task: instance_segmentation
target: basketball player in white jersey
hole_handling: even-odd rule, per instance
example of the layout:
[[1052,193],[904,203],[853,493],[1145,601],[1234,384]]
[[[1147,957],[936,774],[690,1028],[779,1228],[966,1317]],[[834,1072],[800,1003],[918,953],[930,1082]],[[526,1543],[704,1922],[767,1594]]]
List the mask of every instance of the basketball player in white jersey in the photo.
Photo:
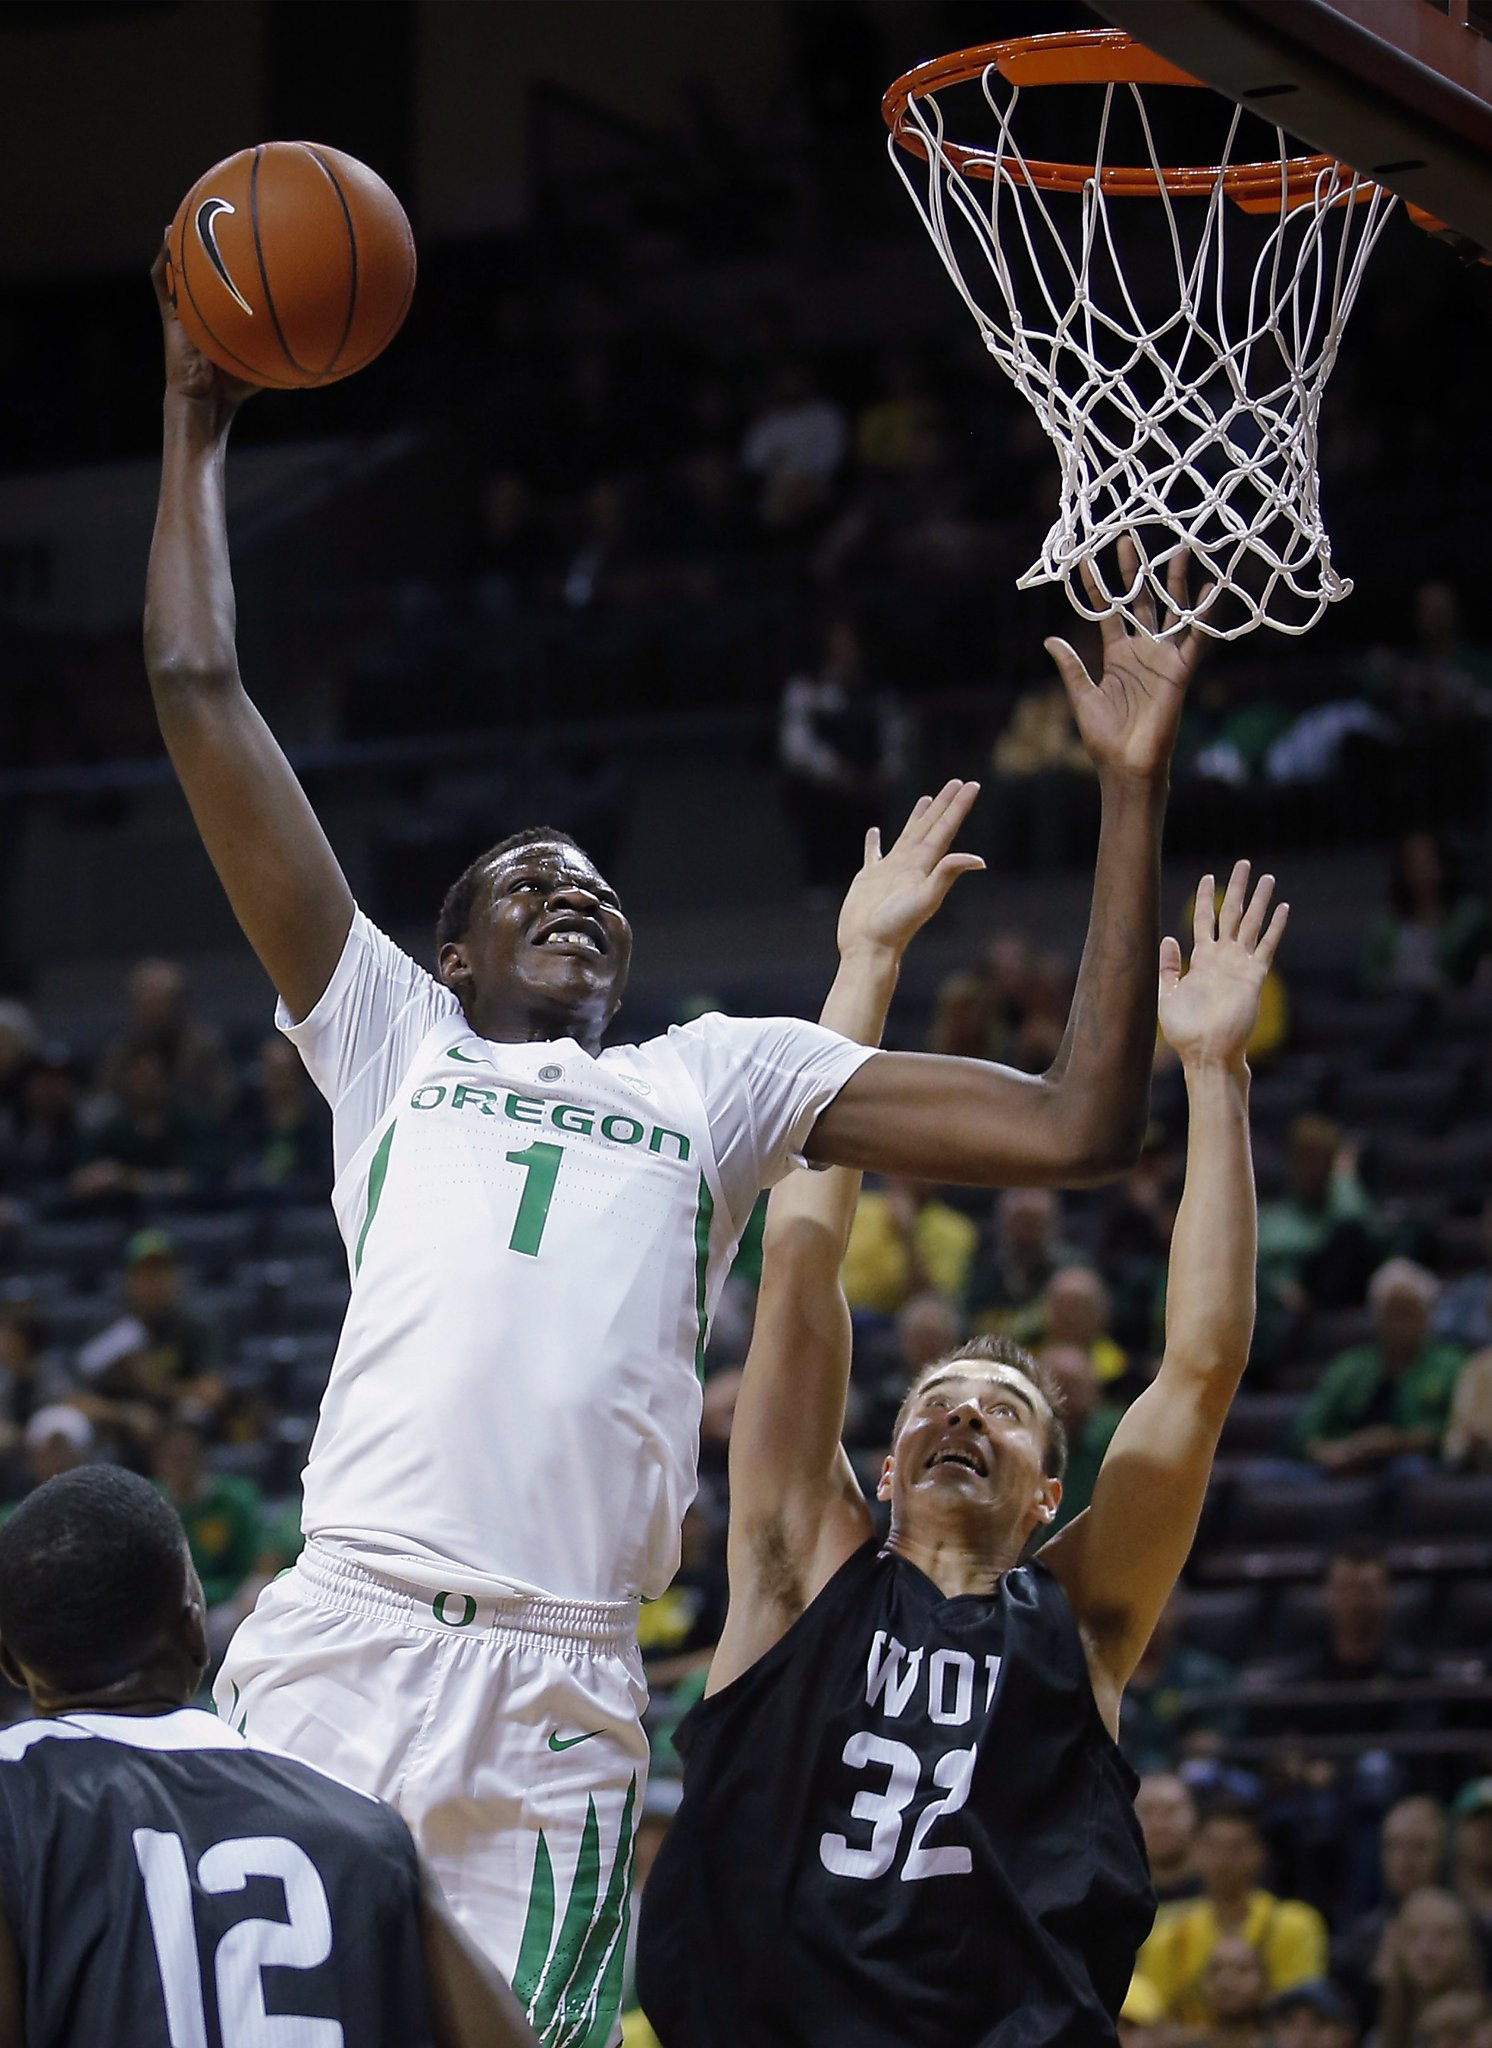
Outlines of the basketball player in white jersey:
[[[334,1108],[337,1208],[353,1278],[352,1298],[305,1480],[305,1553],[241,1628],[219,1680],[219,1709],[249,1733],[395,1802],[433,1863],[454,1909],[517,1988],[545,2041],[604,2048],[618,1997],[629,1849],[646,1767],[635,1609],[669,1584],[694,1476],[700,1369],[709,1317],[755,1195],[795,1158],[984,1184],[1095,1180],[1126,1165],[1144,1134],[1154,1034],[1159,842],[1169,760],[1197,642],[1133,637],[1111,622],[1096,683],[1064,642],[1051,642],[1104,795],[1092,915],[1067,1034],[1048,1074],[1024,1077],[985,1063],[876,1052],[799,1021],[705,1018],[646,1044],[600,1049],[621,1003],[633,940],[614,891],[564,833],[536,829],[498,843],[458,878],[440,914],[437,975],[421,969],[365,919],[288,763],[239,682],[223,494],[226,437],[246,391],[197,354],[176,322],[156,266],[166,339],[165,457],[145,609],[146,658],[161,729],[212,861],[280,1000],[279,1018]],[[939,896],[976,860],[950,851],[976,786],[953,782],[915,814],[907,853]]]

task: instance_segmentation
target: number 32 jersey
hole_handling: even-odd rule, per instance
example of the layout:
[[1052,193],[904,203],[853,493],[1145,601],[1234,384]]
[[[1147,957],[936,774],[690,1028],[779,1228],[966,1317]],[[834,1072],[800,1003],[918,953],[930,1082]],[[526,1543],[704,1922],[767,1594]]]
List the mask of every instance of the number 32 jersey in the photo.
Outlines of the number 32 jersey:
[[207,1713],[183,1709],[154,1717],[86,1713],[23,1723],[0,1732],[0,1906],[23,1967],[27,2048],[246,2048],[275,2039],[309,2048],[429,2048],[432,2038],[420,1941],[420,1876],[410,1832],[392,1809],[288,1758],[255,1750]]
[[684,1797],[644,1891],[638,1953],[639,1998],[664,2048],[1094,2048],[1116,2041],[1114,2021],[1155,1905],[1132,1797],[1137,1782],[1098,1717],[1077,1625],[1062,1588],[1040,1563],[1005,1573],[993,1595],[947,1598],[915,1566],[870,1542],[854,1554],[777,1644],[734,1682],[696,1707],[678,1731],[685,1762]]
[[305,1477],[304,1532],[419,1586],[476,1597],[513,1590],[590,1603],[658,1596],[674,1576],[683,1514],[694,1492],[702,1358],[708,1322],[757,1192],[783,1175],[823,1109],[871,1052],[813,1024],[707,1016],[648,1042],[590,1054],[572,1039],[497,1044],[475,1034],[454,996],[357,912],[332,981],[305,1021],[278,1018],[334,1112],[335,1209],[348,1254],[353,1291]]

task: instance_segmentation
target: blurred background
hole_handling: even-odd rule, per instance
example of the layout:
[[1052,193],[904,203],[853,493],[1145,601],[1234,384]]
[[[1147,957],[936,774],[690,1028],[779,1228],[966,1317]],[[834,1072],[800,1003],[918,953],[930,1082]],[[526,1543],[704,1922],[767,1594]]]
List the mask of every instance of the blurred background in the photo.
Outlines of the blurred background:
[[[410,322],[377,365],[326,392],[256,397],[235,426],[230,500],[244,680],[298,765],[366,910],[422,959],[447,881],[494,837],[540,819],[570,828],[617,883],[639,932],[625,1036],[710,1006],[814,1015],[831,974],[834,909],[864,836],[950,772],[985,781],[970,835],[992,871],[962,888],[909,960],[889,1038],[1041,1070],[1060,1038],[1086,914],[1097,797],[1040,642],[1055,630],[1092,649],[1061,594],[1014,590],[1054,514],[1056,463],[1028,408],[991,365],[887,161],[879,95],[908,64],[995,35],[1093,23],[1083,6],[984,0],[53,0],[0,6],[0,184],[0,846],[0,1498],[81,1457],[116,1456],[153,1472],[188,1514],[220,1636],[297,1545],[297,1481],[347,1293],[328,1205],[329,1132],[211,875],[158,744],[139,652],[139,611],[159,460],[160,338],[146,271],[180,195],[216,159],[272,135],[324,141],[368,160],[404,199],[420,250]],[[1338,1970],[1289,2042],[1339,2048],[1377,2016],[1388,2048],[1476,2043],[1492,1927],[1492,626],[1486,619],[1492,279],[1395,218],[1367,275],[1321,418],[1323,497],[1337,564],[1357,589],[1303,640],[1262,634],[1213,650],[1194,689],[1174,776],[1165,906],[1173,929],[1200,871],[1246,854],[1278,871],[1295,913],[1253,1054],[1262,1225],[1260,1331],[1188,1579],[1131,1693],[1126,1734],[1163,1883],[1232,1926],[1266,1886],[1319,1916],[1208,1991],[1156,1954],[1150,2040],[1247,2041],[1268,1996]],[[871,1186],[847,1269],[858,1334],[849,1440],[870,1475],[908,1373],[969,1329],[1003,1329],[1048,1352],[1068,1383],[1077,1505],[1122,1407],[1153,1370],[1184,1131],[1177,1077],[1161,1062],[1145,1160],[1117,1189],[1059,1197]],[[749,1236],[711,1343],[701,1490],[675,1592],[649,1610],[663,1825],[671,1722],[698,1688],[723,1605],[724,1452],[760,1256]],[[1382,1833],[1407,1799],[1430,1846],[1406,1878]],[[1052,110],[1034,107],[1032,138],[1070,152]],[[1460,1997],[1462,2019],[1426,2032],[1435,1997]]]

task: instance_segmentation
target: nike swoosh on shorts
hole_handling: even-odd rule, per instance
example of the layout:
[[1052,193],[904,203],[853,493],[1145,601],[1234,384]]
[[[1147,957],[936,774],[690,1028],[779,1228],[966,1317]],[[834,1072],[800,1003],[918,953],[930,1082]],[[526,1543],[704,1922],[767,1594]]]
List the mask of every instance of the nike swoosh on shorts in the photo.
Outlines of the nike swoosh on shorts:
[[568,1738],[561,1738],[557,1730],[552,1730],[548,1738],[548,1746],[551,1751],[559,1753],[592,1739],[604,1732],[600,1730]]

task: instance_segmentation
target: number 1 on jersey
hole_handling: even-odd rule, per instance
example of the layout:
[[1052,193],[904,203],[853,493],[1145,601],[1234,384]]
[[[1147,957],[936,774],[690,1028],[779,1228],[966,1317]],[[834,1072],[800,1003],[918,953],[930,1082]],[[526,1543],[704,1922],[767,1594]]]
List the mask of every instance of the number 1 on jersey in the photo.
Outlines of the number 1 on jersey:
[[550,1204],[563,1155],[563,1147],[554,1143],[536,1142],[524,1149],[507,1153],[505,1159],[524,1168],[525,1181],[509,1243],[509,1250],[535,1257],[540,1249]]

